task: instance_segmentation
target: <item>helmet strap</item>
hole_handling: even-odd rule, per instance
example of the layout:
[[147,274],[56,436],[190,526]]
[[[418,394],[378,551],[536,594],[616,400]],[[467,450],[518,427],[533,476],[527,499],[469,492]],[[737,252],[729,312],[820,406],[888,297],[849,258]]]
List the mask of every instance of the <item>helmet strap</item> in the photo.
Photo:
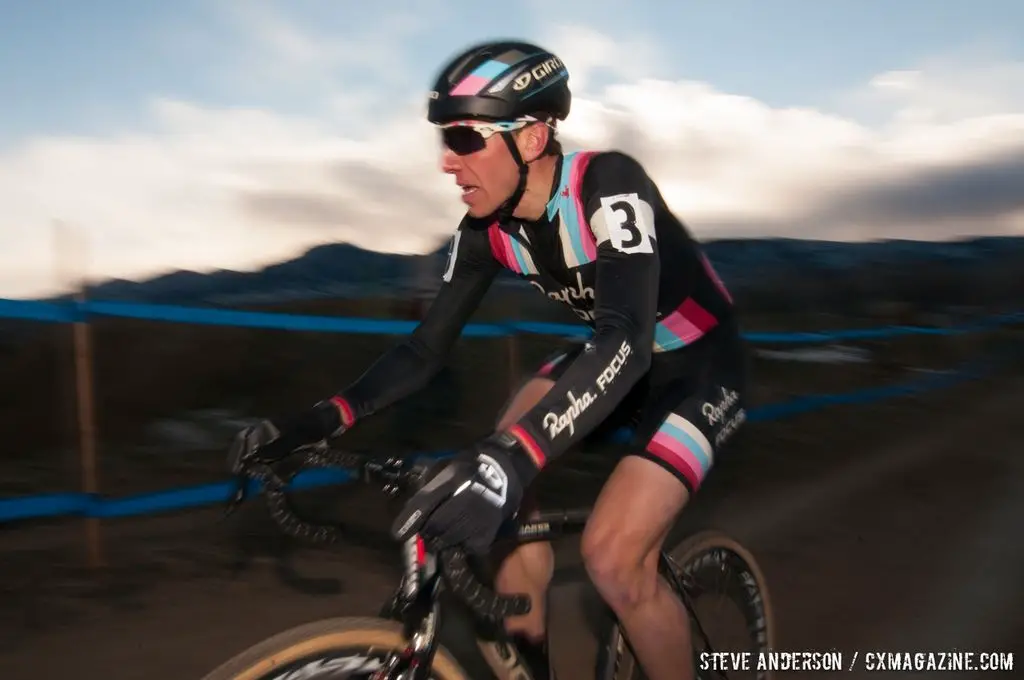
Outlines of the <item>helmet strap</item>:
[[519,178],[517,186],[513,193],[498,210],[498,223],[500,227],[511,227],[510,222],[514,212],[523,196],[526,188],[528,172],[528,165],[524,162],[510,130],[499,133],[508,147],[513,159],[517,164],[519,172]]

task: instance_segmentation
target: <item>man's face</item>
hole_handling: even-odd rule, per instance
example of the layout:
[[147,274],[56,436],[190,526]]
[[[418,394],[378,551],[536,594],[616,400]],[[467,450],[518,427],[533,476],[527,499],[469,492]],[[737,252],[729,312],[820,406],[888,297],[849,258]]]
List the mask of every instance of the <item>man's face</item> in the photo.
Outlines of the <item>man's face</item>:
[[453,175],[455,182],[462,190],[462,201],[466,204],[469,215],[475,218],[484,217],[493,213],[512,195],[519,181],[518,168],[505,142],[497,132],[484,139],[472,126],[459,126],[445,131],[446,144],[443,148],[441,167],[444,172]]

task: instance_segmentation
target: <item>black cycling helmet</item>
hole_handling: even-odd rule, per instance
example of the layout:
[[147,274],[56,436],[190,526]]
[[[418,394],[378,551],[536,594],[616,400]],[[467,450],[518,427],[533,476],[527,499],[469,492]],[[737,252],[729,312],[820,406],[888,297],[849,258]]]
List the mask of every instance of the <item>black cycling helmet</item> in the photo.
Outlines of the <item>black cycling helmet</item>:
[[428,112],[428,121],[437,124],[468,118],[496,121],[512,121],[526,115],[542,113],[563,121],[569,114],[571,99],[568,83],[568,72],[560,58],[543,48],[529,43],[516,41],[493,41],[471,47],[455,57],[442,69],[432,89]]
[[[438,125],[465,119],[476,119],[495,122],[511,122],[530,116],[546,123],[552,119],[563,120],[568,116],[571,105],[571,95],[568,85],[568,72],[562,60],[548,50],[528,42],[504,40],[483,43],[470,47],[449,61],[441,71],[431,91],[427,117],[430,122]],[[498,210],[499,223],[505,225],[525,191],[528,165],[522,160],[510,131],[502,135],[519,169],[519,183],[512,195]]]

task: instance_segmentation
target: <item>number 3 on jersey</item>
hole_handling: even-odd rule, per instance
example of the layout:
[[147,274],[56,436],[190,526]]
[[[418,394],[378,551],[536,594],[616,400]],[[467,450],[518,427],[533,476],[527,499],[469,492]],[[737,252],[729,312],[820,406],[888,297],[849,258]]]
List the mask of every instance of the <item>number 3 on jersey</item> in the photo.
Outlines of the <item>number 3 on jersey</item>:
[[604,197],[600,197],[605,220],[611,245],[618,251],[629,254],[636,253],[653,253],[651,238],[653,211],[647,203],[640,200],[636,193],[631,193]]

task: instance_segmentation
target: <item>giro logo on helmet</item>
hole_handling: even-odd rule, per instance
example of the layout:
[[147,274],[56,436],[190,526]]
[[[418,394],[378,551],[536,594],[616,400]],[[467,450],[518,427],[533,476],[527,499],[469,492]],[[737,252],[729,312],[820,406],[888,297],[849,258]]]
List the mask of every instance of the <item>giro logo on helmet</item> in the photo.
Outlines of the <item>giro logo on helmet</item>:
[[529,86],[531,82],[541,82],[565,66],[559,57],[552,57],[517,78],[512,86],[514,90],[520,91]]

